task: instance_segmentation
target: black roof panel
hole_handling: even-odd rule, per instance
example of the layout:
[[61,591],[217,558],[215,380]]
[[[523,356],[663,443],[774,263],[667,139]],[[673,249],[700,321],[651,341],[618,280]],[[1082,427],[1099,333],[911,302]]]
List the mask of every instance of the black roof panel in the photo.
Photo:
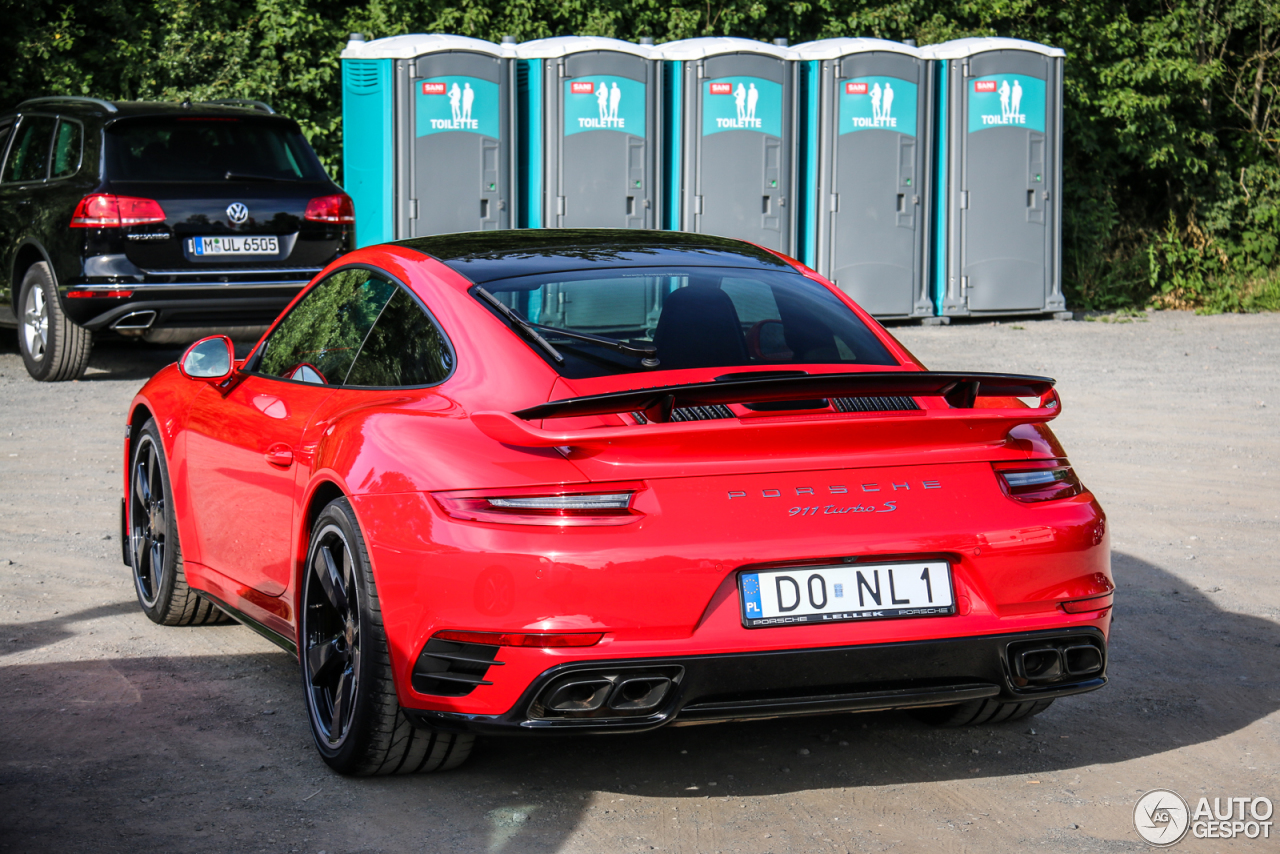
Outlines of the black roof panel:
[[473,282],[481,283],[519,276],[587,269],[600,266],[653,267],[678,266],[704,266],[791,269],[783,260],[756,246],[742,241],[708,235],[668,231],[607,229],[518,229],[514,230],[460,233],[400,240],[394,244],[434,257]]

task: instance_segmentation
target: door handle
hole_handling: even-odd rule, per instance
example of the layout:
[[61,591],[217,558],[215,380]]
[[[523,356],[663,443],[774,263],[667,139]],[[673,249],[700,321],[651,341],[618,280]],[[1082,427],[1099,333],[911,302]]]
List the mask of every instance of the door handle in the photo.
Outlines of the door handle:
[[272,465],[287,468],[292,465],[294,456],[292,450],[287,444],[281,443],[276,443],[268,448],[264,455],[267,462]]

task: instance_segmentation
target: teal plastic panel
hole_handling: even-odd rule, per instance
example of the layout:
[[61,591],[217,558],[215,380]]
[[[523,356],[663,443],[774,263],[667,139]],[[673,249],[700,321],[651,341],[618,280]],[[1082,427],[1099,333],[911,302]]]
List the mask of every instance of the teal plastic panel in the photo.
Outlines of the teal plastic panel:
[[932,183],[933,209],[935,214],[933,263],[935,314],[943,315],[943,301],[946,290],[948,225],[948,193],[947,189],[948,139],[950,131],[949,111],[948,64],[946,60],[934,61],[937,75],[935,89],[937,93],[934,127],[936,143],[934,159],[936,177]]
[[355,230],[356,246],[361,247],[393,240],[394,184],[393,141],[394,123],[392,74],[393,59],[361,59],[342,61],[343,91],[343,171],[345,190],[353,198],[356,219]]
[[818,190],[818,141],[820,126],[820,109],[819,102],[821,61],[812,60],[798,63],[800,72],[800,96],[801,114],[799,124],[798,150],[801,160],[799,165],[800,183],[797,193],[800,215],[798,225],[797,245],[800,249],[799,259],[814,270],[818,268],[817,249],[817,231],[820,201]]
[[543,200],[543,112],[542,61],[538,59],[517,61],[517,99],[519,119],[518,140],[518,154],[520,213],[518,225],[525,228],[541,228]]
[[682,103],[683,85],[682,80],[683,62],[669,61],[665,63],[664,88],[666,115],[664,149],[664,159],[668,183],[667,204],[665,228],[669,230],[681,230],[681,184],[683,172]]

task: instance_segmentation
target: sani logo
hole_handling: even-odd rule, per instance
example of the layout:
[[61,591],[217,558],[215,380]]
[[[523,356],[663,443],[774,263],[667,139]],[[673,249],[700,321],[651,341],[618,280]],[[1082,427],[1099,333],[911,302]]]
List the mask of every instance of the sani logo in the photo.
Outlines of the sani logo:
[[869,87],[866,82],[851,82],[846,84],[846,93],[853,95],[870,95],[872,115],[870,117],[854,115],[850,117],[856,128],[897,128],[897,119],[891,115],[895,94],[891,83],[885,82],[883,86],[877,81]]
[[450,86],[442,82],[423,82],[423,95],[448,95],[452,115],[451,119],[430,119],[431,129],[436,130],[479,130],[479,122],[471,117],[476,93],[469,82],[463,84],[463,89],[455,82]]
[[594,94],[597,102],[598,116],[578,116],[579,129],[603,129],[624,130],[626,126],[625,119],[619,116],[619,109],[622,99],[622,92],[616,81],[610,86],[606,81],[601,81],[597,89],[594,82],[571,82],[571,94],[590,95]]
[[[716,119],[718,127],[722,129],[747,129],[762,130],[763,122],[756,114],[760,93],[753,82],[745,86],[740,81],[734,89],[733,83],[711,83],[711,94],[733,94],[736,104],[736,118],[719,117]],[[723,91],[726,87],[730,91]]]
[[1021,112],[1023,88],[1019,80],[1015,78],[1011,86],[1008,79],[975,81],[974,86],[975,93],[996,93],[999,97],[1001,115],[981,115],[982,124],[991,126],[1012,125],[1026,126],[1027,122],[1026,115]]

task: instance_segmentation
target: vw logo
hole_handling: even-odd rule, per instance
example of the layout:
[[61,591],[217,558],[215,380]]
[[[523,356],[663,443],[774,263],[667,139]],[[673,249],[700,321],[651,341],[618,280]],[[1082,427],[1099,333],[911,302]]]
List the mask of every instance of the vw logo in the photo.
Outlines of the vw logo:
[[240,225],[247,221],[249,215],[247,207],[242,203],[232,203],[226,210],[227,215],[231,223],[235,225]]

